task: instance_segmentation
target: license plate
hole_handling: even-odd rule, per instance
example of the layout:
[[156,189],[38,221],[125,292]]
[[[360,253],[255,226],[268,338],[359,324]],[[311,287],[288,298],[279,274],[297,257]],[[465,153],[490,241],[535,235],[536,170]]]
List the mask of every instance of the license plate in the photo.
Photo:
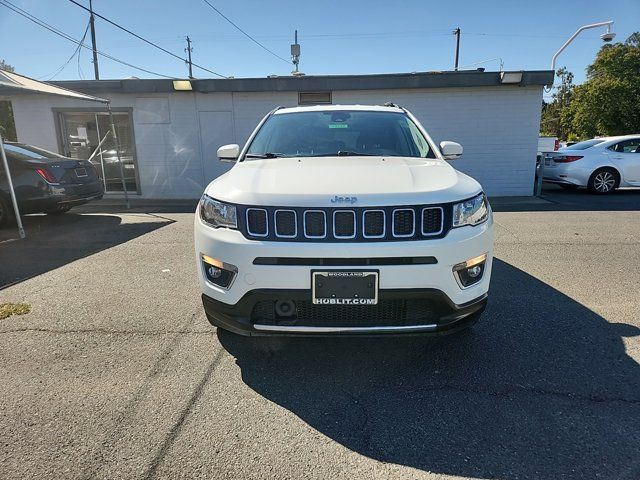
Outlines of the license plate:
[[88,176],[86,168],[76,168],[75,170],[76,176],[80,178]]
[[379,275],[377,271],[330,271],[322,272],[314,271],[312,274],[312,303],[322,305],[374,305],[378,303],[378,283]]

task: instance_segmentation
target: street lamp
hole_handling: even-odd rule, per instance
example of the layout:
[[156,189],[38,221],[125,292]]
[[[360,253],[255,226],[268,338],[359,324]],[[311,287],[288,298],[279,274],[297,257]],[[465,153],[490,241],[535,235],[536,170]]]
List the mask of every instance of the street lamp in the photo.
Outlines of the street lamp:
[[[611,32],[611,26],[614,21],[606,21],[585,25],[579,28],[561,47],[552,57],[551,68],[554,73],[552,83],[548,90],[545,87],[545,91],[549,92],[555,81],[555,70],[557,58],[576,37],[584,30],[606,26],[606,31],[601,36],[601,38],[605,43],[610,42],[615,38],[615,33]],[[542,154],[537,172],[538,177],[535,186],[535,195],[538,196],[541,194],[542,184],[545,162],[545,152],[541,152]]]
[[557,58],[564,49],[584,30],[606,26],[607,27],[606,32],[601,35],[601,39],[605,42],[609,42],[613,40],[615,36],[615,33],[611,32],[611,26],[613,23],[613,21],[604,21],[606,22],[601,22],[582,26],[570,37],[554,55],[552,59],[551,68],[554,72],[555,77],[555,70],[556,62]]

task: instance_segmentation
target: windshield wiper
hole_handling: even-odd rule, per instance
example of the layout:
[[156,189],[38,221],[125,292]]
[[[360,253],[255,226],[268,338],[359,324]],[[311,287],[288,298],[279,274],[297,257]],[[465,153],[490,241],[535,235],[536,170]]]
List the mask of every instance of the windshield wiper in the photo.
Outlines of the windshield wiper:
[[373,156],[372,154],[356,152],[352,151],[345,151],[341,150],[337,152],[337,156]]
[[264,153],[250,153],[245,155],[245,158],[262,158],[266,159],[273,158],[278,158],[285,157],[287,156],[281,153],[266,152]]

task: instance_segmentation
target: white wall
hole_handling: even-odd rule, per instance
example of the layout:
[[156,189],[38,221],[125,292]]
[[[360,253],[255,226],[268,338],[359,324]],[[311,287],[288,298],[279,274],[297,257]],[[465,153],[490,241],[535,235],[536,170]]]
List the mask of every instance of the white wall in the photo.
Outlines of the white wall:
[[414,114],[437,143],[444,140],[452,140],[461,143],[464,148],[464,155],[452,163],[455,168],[477,179],[489,195],[503,196],[514,195],[532,195],[535,171],[535,162],[540,120],[542,96],[541,87],[499,86],[501,87],[403,90],[353,91],[333,92],[333,104],[347,103],[380,104],[390,101],[406,108]]
[[[216,151],[219,146],[231,143],[237,143],[242,146],[248,139],[255,127],[266,114],[278,106],[297,106],[297,92],[247,92],[245,93],[212,93],[196,95],[196,99],[200,122],[201,143],[203,152],[204,184],[208,184],[212,179],[228,170],[232,164],[217,161]],[[206,125],[202,123],[206,117],[218,122],[227,113],[231,120],[231,136],[226,128],[217,129],[215,125]]]
[[[197,93],[178,92],[169,94],[124,94],[110,95],[113,107],[132,107],[141,196],[145,198],[198,198],[208,182],[231,166],[215,160],[215,146],[227,143],[244,143],[256,125],[266,113],[277,106],[293,106],[297,104],[297,92]],[[505,87],[401,90],[353,91],[333,91],[333,104],[380,104],[390,101],[406,107],[416,115],[436,141],[454,140],[463,144],[465,152],[462,158],[455,161],[455,167],[479,180],[489,195],[532,195],[541,100],[541,87]],[[94,106],[89,102],[39,95],[27,95],[12,98],[17,133],[20,141],[59,151],[52,108],[85,108]],[[221,125],[225,121],[230,121],[232,126]],[[201,122],[214,122],[205,126]]]

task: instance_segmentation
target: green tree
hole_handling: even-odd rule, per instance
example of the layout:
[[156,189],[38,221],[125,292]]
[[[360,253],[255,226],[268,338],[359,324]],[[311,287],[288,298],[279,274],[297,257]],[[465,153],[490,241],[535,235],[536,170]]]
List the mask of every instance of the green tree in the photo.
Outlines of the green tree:
[[0,59],[0,70],[5,70],[10,72],[14,72],[14,67],[6,63],[4,59]]
[[[12,106],[10,101],[0,101],[0,133],[3,139],[16,141],[17,139],[13,114]],[[14,71],[14,67],[6,63],[4,59],[0,59],[0,69],[12,72]]]
[[557,137],[562,140],[566,140],[570,132],[570,125],[566,125],[562,120],[562,113],[569,107],[574,89],[573,78],[573,74],[566,69],[566,67],[562,67],[556,72],[556,76],[560,79],[560,85],[555,87],[555,91],[552,96],[552,101],[547,103],[543,101],[541,124],[540,130],[543,135]]
[[603,46],[587,70],[587,79],[584,84],[575,87],[569,107],[561,113],[561,123],[570,126],[572,132],[583,138],[596,136],[619,135],[640,132],[640,60],[640,33],[636,32],[623,43],[617,43]]

